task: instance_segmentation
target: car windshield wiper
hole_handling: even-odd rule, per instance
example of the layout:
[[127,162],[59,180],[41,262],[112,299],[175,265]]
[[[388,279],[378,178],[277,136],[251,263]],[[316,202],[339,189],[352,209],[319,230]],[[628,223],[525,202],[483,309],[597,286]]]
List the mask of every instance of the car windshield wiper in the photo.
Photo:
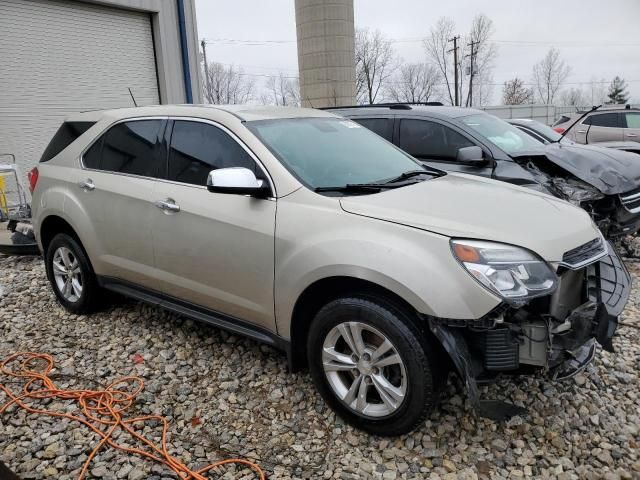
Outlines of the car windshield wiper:
[[411,171],[405,172],[398,176],[382,182],[370,183],[348,184],[341,186],[335,186],[317,187],[313,190],[316,192],[370,192],[374,193],[384,189],[390,189],[408,185],[404,181],[423,174],[434,176],[441,176],[445,174],[444,172],[425,170],[413,170]]
[[400,182],[411,178],[420,175],[424,174],[434,176],[440,176],[444,174],[440,172],[433,170],[412,170],[403,173],[400,175],[384,182],[384,184],[388,184]]
[[315,192],[353,192],[374,193],[378,192],[382,189],[389,188],[394,188],[390,186],[385,184],[370,183],[370,184],[365,183],[363,184],[348,184],[341,186],[325,186],[313,188]]

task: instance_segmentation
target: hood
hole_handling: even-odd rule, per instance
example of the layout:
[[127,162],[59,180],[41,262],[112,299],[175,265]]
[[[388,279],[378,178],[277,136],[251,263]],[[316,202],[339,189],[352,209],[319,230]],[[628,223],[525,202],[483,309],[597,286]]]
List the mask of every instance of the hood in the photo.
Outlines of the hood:
[[574,143],[553,143],[544,146],[544,154],[548,160],[569,172],[579,179],[595,187],[605,195],[621,194],[640,187],[640,160],[636,154],[614,149]]
[[537,253],[548,261],[560,261],[565,252],[594,239],[601,235],[586,212],[562,200],[524,188],[492,180],[461,174],[448,174],[441,177],[371,195],[342,197],[340,201],[342,208],[347,212],[409,226],[448,236],[496,241],[525,247]]

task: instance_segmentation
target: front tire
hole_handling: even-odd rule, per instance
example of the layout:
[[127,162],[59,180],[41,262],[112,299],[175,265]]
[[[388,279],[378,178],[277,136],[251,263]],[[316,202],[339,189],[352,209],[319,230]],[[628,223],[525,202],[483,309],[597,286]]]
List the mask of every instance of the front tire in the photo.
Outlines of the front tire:
[[58,300],[65,309],[76,314],[89,313],[97,309],[100,289],[90,263],[83,249],[75,238],[65,233],[60,233],[55,236],[48,245],[45,257],[45,264],[47,276]]
[[357,296],[332,300],[318,312],[310,328],[307,346],[307,352],[310,369],[315,385],[324,399],[338,414],[355,427],[377,435],[390,436],[403,434],[412,430],[423,421],[436,404],[437,396],[428,343],[413,326],[409,314],[391,303]]

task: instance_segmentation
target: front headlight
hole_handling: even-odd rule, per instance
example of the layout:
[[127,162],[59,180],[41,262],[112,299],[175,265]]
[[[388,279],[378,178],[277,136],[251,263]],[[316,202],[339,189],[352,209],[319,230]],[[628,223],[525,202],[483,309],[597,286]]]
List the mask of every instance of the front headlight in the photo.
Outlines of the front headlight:
[[480,283],[494,293],[513,303],[520,303],[532,298],[548,294],[554,291],[557,285],[557,275],[546,262],[528,250],[510,245],[485,241],[451,239],[451,246],[453,254],[465,269]]

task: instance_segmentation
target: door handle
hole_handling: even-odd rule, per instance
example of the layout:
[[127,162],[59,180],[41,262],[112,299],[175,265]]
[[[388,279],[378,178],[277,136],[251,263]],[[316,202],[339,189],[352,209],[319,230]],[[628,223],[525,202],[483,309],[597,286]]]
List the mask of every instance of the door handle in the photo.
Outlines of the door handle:
[[95,185],[91,179],[85,179],[87,180],[78,182],[78,186],[82,189],[86,191],[92,191],[95,189]]
[[577,130],[577,133],[586,133],[586,130]]
[[637,137],[637,135],[632,133],[627,133],[626,136],[629,137]]
[[180,206],[176,204],[173,199],[167,198],[169,199],[156,201],[155,200],[154,205],[164,211],[170,213],[175,213],[180,212]]

